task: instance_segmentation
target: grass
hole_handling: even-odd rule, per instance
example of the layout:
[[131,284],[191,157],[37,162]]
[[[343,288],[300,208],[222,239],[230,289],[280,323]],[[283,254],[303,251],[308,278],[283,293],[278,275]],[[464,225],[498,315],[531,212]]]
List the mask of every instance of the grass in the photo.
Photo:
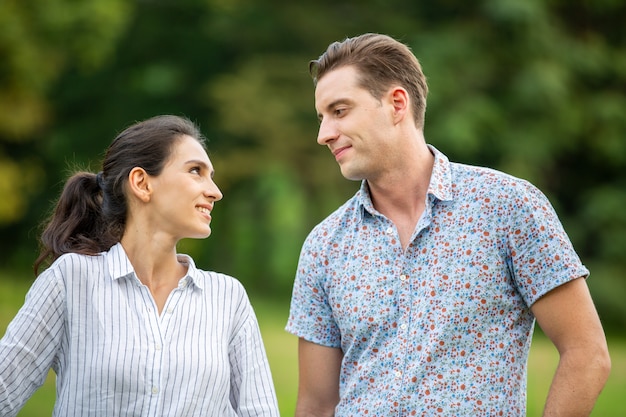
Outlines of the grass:
[[[283,330],[288,314],[288,301],[277,302],[255,297],[252,301],[258,316],[278,396],[281,416],[293,416],[297,391],[297,339]],[[541,417],[542,406],[548,391],[549,385],[558,360],[557,352],[548,340],[539,331],[535,337],[530,354],[528,368],[528,398],[527,417]],[[616,417],[623,416],[623,398],[626,393],[626,339],[608,337],[613,366],[611,376],[592,413],[592,417]],[[22,303],[28,284],[4,280],[0,277],[0,334],[4,334],[5,328]],[[37,391],[18,415],[18,417],[39,417],[51,415],[55,396],[54,375],[51,373],[43,387]]]

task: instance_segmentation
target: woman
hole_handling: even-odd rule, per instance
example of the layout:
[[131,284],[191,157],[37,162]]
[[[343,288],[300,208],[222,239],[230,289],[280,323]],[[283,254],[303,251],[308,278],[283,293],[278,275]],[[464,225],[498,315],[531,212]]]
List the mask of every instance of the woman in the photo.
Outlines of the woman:
[[35,281],[24,304],[0,341],[0,416],[15,416],[26,401],[43,382],[50,368],[57,374],[57,394],[53,416],[278,416],[274,387],[255,315],[242,285],[232,277],[197,269],[191,257],[176,253],[176,243],[183,238],[204,238],[209,236],[212,209],[223,196],[213,180],[213,167],[205,149],[203,136],[190,120],[174,116],[158,116],[131,126],[118,135],[106,152],[101,173],[76,173],[68,180],[42,237],[42,251],[35,263],[35,273],[43,263],[52,263]]

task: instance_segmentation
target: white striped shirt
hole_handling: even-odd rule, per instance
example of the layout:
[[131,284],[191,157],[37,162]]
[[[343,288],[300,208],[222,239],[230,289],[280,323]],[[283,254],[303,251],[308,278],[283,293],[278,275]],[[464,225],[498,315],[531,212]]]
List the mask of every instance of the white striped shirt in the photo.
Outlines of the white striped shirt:
[[63,255],[38,277],[28,293],[25,303],[9,326],[5,335],[0,341],[0,416],[14,416],[45,379],[50,368],[57,374],[57,394],[53,416],[64,417],[163,416],[172,417],[279,416],[273,383],[257,321],[243,286],[231,276],[198,270],[189,256],[179,254],[179,260],[188,264],[188,273],[170,295],[160,316],[148,288],[139,281],[121,245],[117,244],[108,251],[97,256],[70,254]]

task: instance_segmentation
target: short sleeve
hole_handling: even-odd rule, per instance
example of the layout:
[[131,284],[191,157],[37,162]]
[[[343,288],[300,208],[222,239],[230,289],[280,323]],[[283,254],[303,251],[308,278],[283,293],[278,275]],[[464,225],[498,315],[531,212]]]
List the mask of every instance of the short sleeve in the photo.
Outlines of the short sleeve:
[[329,275],[328,265],[333,263],[327,259],[328,254],[323,250],[327,246],[325,241],[324,234],[319,226],[313,230],[304,243],[300,256],[291,300],[290,313],[286,329],[290,333],[314,343],[330,347],[341,347],[341,338],[339,328],[333,317],[332,309],[329,303],[329,285]]
[[526,303],[529,307],[541,297],[553,289],[576,278],[589,276],[589,270],[583,265],[561,223],[553,207],[544,194],[531,184],[525,181],[521,181],[519,191],[512,202],[514,206],[510,212],[512,217],[509,232],[509,247],[511,259],[511,268],[519,290]]

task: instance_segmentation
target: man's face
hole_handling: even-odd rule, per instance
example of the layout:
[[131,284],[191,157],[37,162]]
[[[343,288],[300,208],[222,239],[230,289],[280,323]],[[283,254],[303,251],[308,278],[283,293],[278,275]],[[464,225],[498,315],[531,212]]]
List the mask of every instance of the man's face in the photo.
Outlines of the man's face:
[[317,141],[320,145],[327,145],[340,166],[342,174],[348,179],[355,180],[367,179],[374,180],[381,172],[383,160],[388,153],[385,148],[390,145],[388,139],[391,134],[393,107],[385,95],[379,100],[372,96],[369,91],[358,85],[358,72],[353,66],[344,66],[326,73],[317,83],[315,94],[315,105],[320,123]]

